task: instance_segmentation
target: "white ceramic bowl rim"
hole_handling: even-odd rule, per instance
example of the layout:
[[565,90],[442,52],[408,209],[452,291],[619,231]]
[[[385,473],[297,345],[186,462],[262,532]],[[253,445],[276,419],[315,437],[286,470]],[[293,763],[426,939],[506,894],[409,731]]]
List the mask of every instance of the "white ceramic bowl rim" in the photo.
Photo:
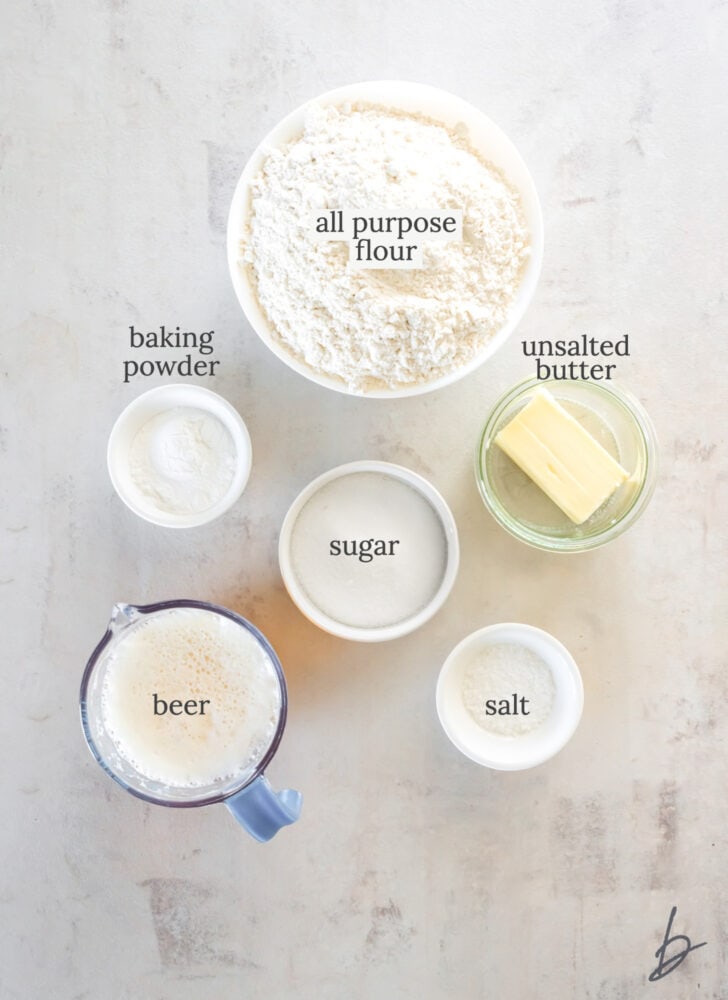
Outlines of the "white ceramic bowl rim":
[[[464,755],[479,764],[498,770],[519,770],[533,767],[549,759],[565,746],[576,730],[583,710],[583,684],[578,667],[567,649],[550,633],[530,625],[519,623],[498,623],[480,629],[465,637],[449,654],[439,674],[436,692],[436,708],[442,726],[449,739]],[[550,666],[556,689],[555,703],[550,718],[531,733],[516,737],[505,737],[485,732],[469,715],[462,702],[457,675],[469,660],[467,654],[496,643],[511,643],[524,645],[542,657]]]
[[[525,314],[538,282],[543,256],[543,220],[537,192],[528,168],[512,142],[496,124],[475,107],[461,98],[431,86],[403,81],[368,81],[337,88],[308,101],[287,115],[263,140],[250,156],[236,187],[228,217],[227,232],[227,257],[233,286],[244,313],[257,335],[276,356],[292,369],[315,383],[342,393],[370,398],[398,398],[430,392],[454,383],[477,369],[502,346]],[[288,352],[275,336],[270,323],[260,305],[247,273],[239,264],[239,242],[251,204],[250,187],[269,152],[294,140],[302,131],[305,114],[310,105],[340,105],[347,102],[377,104],[426,115],[451,127],[466,125],[471,144],[506,177],[519,193],[531,237],[531,253],[514,303],[506,323],[469,363],[431,382],[395,388],[379,388],[368,391],[355,391],[333,377],[319,374]]]
[[[175,528],[196,527],[211,522],[228,510],[244,491],[252,466],[252,446],[247,428],[240,414],[224,397],[202,386],[182,383],[173,383],[152,388],[133,399],[121,413],[115,422],[109,437],[107,452],[107,464],[110,477],[116,492],[129,509],[142,518],[159,526]],[[179,514],[164,512],[153,506],[144,504],[142,495],[133,487],[128,472],[129,447],[135,434],[146,422],[157,414],[178,406],[197,407],[210,413],[222,421],[233,438],[237,454],[237,463],[234,477],[225,495],[215,504],[200,513]]]
[[[417,473],[396,464],[375,460],[360,460],[338,466],[315,478],[300,492],[291,505],[284,519],[279,538],[279,562],[283,580],[290,597],[304,615],[314,624],[333,635],[353,641],[376,642],[398,638],[415,630],[429,620],[442,606],[451,592],[459,568],[459,547],[456,523],[447,503],[431,483]],[[362,472],[375,472],[398,478],[419,492],[431,505],[441,521],[445,535],[447,548],[446,566],[440,586],[427,605],[413,616],[391,625],[375,628],[366,628],[346,625],[337,621],[324,613],[313,603],[300,585],[292,565],[290,547],[296,522],[301,511],[310,498],[324,486],[336,479]]]

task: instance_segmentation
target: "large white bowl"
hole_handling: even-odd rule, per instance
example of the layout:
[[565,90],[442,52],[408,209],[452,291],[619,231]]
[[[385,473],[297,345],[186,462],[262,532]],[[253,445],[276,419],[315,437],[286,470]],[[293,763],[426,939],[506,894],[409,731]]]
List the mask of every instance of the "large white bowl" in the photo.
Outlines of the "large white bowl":
[[[528,169],[515,147],[501,129],[477,109],[462,99],[431,86],[399,81],[374,81],[350,85],[330,91],[301,106],[284,118],[266,137],[252,154],[237,184],[228,218],[227,235],[228,264],[235,292],[249,322],[262,341],[287,365],[315,383],[346,394],[376,398],[396,398],[426,393],[453,383],[475,370],[497,351],[520,322],[534,294],[541,268],[543,253],[543,222],[538,196]],[[382,105],[411,113],[419,113],[453,128],[465,126],[470,145],[502,172],[508,181],[519,193],[530,236],[530,257],[507,322],[467,364],[430,382],[396,389],[379,388],[368,391],[353,390],[337,379],[318,373],[294,357],[276,337],[269,321],[259,303],[247,269],[241,266],[239,244],[251,207],[251,185],[271,149],[282,147],[294,140],[302,133],[306,111],[310,104],[340,105],[346,102],[359,102]]]

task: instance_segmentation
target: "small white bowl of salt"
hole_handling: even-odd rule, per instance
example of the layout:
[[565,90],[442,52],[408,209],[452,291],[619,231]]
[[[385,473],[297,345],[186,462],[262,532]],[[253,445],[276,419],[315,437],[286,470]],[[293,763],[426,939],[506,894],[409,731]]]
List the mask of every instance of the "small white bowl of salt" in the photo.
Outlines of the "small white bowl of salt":
[[436,694],[437,713],[446,735],[459,750],[476,763],[498,770],[523,770],[545,762],[565,746],[577,728],[583,710],[583,684],[578,667],[565,647],[549,633],[529,625],[516,623],[500,623],[480,629],[463,639],[447,658],[440,672]]
[[201,386],[170,383],[150,390],[133,400],[119,416],[110,434],[107,455],[109,475],[118,495],[133,512],[151,523],[172,528],[194,527],[209,523],[229,509],[245,489],[252,463],[252,448],[246,425],[234,407],[223,397]]

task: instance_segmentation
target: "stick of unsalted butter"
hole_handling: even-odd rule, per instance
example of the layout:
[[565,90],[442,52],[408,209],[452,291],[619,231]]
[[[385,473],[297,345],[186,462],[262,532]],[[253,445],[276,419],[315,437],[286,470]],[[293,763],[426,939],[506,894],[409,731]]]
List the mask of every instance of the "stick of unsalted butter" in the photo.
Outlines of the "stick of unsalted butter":
[[495,442],[574,523],[583,524],[630,475],[553,397],[546,389],[538,389],[528,404],[495,436]]

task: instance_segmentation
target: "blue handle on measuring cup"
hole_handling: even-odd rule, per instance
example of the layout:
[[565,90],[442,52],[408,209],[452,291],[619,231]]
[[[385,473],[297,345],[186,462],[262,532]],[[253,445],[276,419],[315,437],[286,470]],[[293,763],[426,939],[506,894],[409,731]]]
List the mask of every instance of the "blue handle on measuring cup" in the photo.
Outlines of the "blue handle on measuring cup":
[[236,793],[225,800],[225,804],[235,818],[257,841],[264,842],[270,840],[282,826],[293,824],[299,817],[302,803],[302,795],[297,791],[286,789],[278,793],[274,792],[264,775],[259,775],[255,780]]

